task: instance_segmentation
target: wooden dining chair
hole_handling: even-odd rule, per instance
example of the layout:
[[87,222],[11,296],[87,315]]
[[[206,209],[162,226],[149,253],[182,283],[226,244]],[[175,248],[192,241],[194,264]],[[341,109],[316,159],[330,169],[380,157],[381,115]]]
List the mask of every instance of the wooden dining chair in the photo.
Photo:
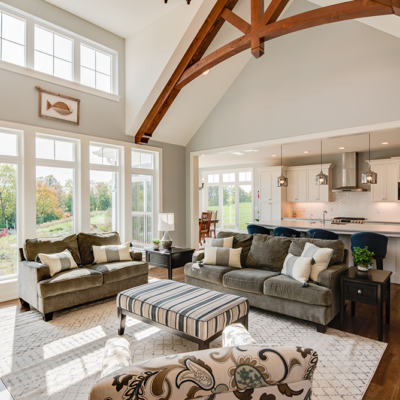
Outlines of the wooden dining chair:
[[202,212],[199,228],[199,241],[200,247],[202,244],[202,240],[207,237],[210,237],[210,230],[212,214],[211,212]]
[[216,228],[217,222],[216,222],[218,218],[217,215],[217,210],[209,210],[207,211],[212,213],[211,220],[210,233],[210,237],[214,236],[215,239],[216,237]]

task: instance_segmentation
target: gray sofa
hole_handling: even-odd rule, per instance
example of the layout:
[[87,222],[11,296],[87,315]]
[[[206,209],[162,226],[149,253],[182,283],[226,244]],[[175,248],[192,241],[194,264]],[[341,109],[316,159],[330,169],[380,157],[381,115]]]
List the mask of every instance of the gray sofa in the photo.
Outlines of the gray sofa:
[[[317,324],[317,331],[325,333],[327,324],[339,313],[339,298],[340,294],[339,275],[348,268],[348,252],[344,247],[344,243],[339,240],[327,240],[303,238],[297,238],[275,237],[257,234],[253,235],[230,232],[219,232],[218,238],[234,236],[234,248],[242,248],[241,261],[242,269],[210,265],[198,266],[197,261],[203,260],[204,254],[203,250],[193,254],[193,262],[186,264],[184,269],[186,283],[222,292],[248,297],[251,306],[313,322]],[[300,256],[307,241],[319,247],[326,247],[334,249],[334,255],[328,268],[320,273],[317,282],[308,281],[309,287],[301,287],[301,283],[287,276],[279,274],[283,266],[284,259],[289,252],[296,256]]]
[[[26,240],[23,247],[20,251],[19,276],[19,296],[22,305],[27,307],[32,306],[42,313],[44,321],[50,321],[53,317],[53,313],[60,310],[115,295],[124,290],[147,283],[148,279],[148,264],[142,261],[142,252],[131,252],[132,261],[123,261],[93,265],[94,260],[91,246],[114,245],[121,244],[118,232],[102,234],[89,234],[81,233],[64,237],[33,239]],[[52,254],[64,251],[66,249],[71,250],[73,257],[80,268],[72,269],[60,272],[51,277],[48,266],[36,261],[38,253]]]

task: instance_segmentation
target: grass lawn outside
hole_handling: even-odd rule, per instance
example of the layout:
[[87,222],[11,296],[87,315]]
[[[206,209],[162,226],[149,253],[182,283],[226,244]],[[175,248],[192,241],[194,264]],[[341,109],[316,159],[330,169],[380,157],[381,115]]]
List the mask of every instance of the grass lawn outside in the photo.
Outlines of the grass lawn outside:
[[[223,221],[221,221],[221,215],[219,211],[219,206],[208,207],[208,209],[213,211],[218,210],[218,217],[220,221],[218,225],[218,229],[235,229],[235,204],[223,207]],[[252,216],[251,218],[252,210],[252,205],[251,201],[246,203],[239,203],[239,230],[246,230],[247,228],[246,222],[252,222]]]

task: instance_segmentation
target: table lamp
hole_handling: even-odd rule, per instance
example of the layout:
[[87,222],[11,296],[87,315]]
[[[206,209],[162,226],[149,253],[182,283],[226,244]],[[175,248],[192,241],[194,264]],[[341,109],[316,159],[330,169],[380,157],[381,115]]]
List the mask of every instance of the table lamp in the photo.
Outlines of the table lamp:
[[162,247],[165,249],[170,248],[172,245],[172,240],[170,236],[169,235],[169,231],[173,231],[175,230],[174,221],[174,214],[172,213],[160,213],[159,216],[158,229],[160,232],[164,231],[164,235],[160,242]]

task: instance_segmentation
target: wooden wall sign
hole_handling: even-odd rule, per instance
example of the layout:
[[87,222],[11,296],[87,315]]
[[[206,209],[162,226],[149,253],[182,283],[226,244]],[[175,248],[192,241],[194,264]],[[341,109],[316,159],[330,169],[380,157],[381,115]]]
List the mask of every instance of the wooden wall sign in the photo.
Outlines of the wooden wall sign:
[[80,99],[78,99],[42,89],[39,85],[34,87],[39,91],[39,117],[79,125],[80,113]]

